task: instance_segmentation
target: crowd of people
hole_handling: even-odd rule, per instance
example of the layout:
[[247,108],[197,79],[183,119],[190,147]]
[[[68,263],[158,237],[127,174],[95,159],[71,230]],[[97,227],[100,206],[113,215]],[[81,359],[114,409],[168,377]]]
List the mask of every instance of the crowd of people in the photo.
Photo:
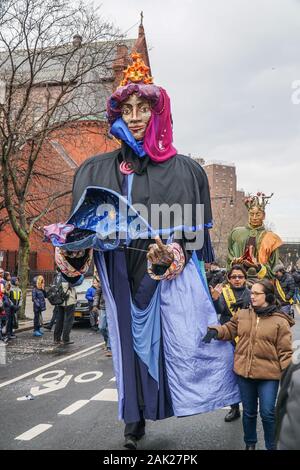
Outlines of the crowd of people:
[[[37,276],[33,279],[32,292],[33,326],[33,336],[37,338],[44,336],[43,328],[51,331],[54,326],[54,345],[69,345],[75,343],[70,339],[70,335],[74,320],[74,314],[77,301],[77,295],[75,287],[64,279],[59,270],[57,269],[53,285],[61,287],[61,299],[56,299],[52,317],[48,323],[43,317],[43,313],[46,309],[46,300],[48,296],[51,302],[51,294],[49,295],[48,290],[45,286],[45,278],[41,275]],[[0,340],[6,343],[16,338],[15,330],[17,330],[19,325],[19,312],[22,305],[22,292],[19,286],[19,278],[11,276],[9,272],[0,269]],[[95,276],[92,286],[86,291],[86,298],[89,303],[90,325],[93,330],[98,331],[103,335],[105,344],[106,356],[111,358],[111,351],[106,317],[105,304],[99,279]]]
[[10,273],[0,268],[0,340],[6,343],[11,340],[16,338],[14,330],[18,328],[18,313],[21,307],[23,299],[22,298],[22,292],[19,286],[19,277],[11,277]]
[[[243,418],[244,438],[247,450],[254,450],[257,442],[257,425],[258,403],[264,431],[266,449],[271,450],[276,449],[275,407],[279,384],[282,374],[291,363],[293,354],[291,328],[294,324],[292,307],[298,303],[298,295],[293,275],[286,272],[282,265],[274,268],[275,279],[272,283],[269,279],[248,280],[248,274],[242,265],[233,265],[226,276],[222,283],[215,284],[213,278],[221,273],[214,265],[212,278],[211,293],[216,310],[220,315],[220,325],[211,325],[203,341],[209,344],[212,339],[226,341],[231,341],[235,348],[234,361],[234,370],[237,376],[243,408]],[[232,421],[240,417],[239,403],[231,404],[231,409],[225,417],[226,422]],[[298,272],[293,270],[294,277]]]

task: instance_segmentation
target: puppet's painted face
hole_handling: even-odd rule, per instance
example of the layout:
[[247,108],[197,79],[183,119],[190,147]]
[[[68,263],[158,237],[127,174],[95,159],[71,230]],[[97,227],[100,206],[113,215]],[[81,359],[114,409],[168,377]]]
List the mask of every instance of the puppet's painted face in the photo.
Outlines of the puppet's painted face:
[[147,126],[151,116],[151,106],[149,102],[145,99],[136,95],[137,94],[131,94],[129,98],[122,103],[121,111],[122,113],[122,118],[127,125],[131,133],[135,139],[139,141],[143,139],[146,131]]
[[249,225],[254,228],[261,227],[265,218],[265,214],[262,210],[257,207],[254,207],[249,210]]

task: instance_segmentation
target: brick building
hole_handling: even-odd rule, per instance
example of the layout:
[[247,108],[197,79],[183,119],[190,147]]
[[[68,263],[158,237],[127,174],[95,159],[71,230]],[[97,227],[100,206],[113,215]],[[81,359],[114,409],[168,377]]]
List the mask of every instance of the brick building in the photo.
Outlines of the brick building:
[[223,162],[206,162],[200,158],[195,158],[203,167],[208,177],[209,182],[213,217],[213,228],[210,232],[217,260],[220,264],[225,265],[227,253],[227,243],[228,237],[232,229],[237,226],[242,226],[248,223],[248,213],[244,203],[245,192],[242,190],[237,189],[237,178],[235,165]]
[[[55,190],[58,191],[62,188],[71,189],[73,176],[76,170],[84,160],[94,155],[104,153],[117,147],[119,143],[109,134],[105,116],[105,105],[107,99],[118,85],[122,77],[122,72],[130,62],[130,54],[135,51],[140,52],[146,64],[150,67],[146,38],[142,22],[141,22],[137,38],[127,40],[111,45],[110,65],[104,70],[93,71],[92,85],[85,89],[81,89],[81,93],[77,98],[64,106],[63,113],[74,114],[73,106],[79,107],[82,115],[86,115],[85,119],[77,120],[75,125],[70,121],[63,130],[53,132],[44,143],[36,165],[50,174],[54,171],[61,176],[55,180]],[[33,105],[30,120],[25,121],[29,129],[31,122],[39,118],[39,113],[43,108],[51,91],[51,100],[55,98],[61,84],[57,83],[58,69],[59,65],[57,61],[51,64],[40,76],[33,93]],[[30,264],[31,276],[37,272],[53,271],[54,267],[53,250],[52,245],[43,242],[43,230],[37,226],[30,237]],[[2,231],[0,228],[0,266],[13,273],[17,273],[17,259],[19,244],[17,237],[10,226],[6,225]],[[47,215],[47,219],[40,221],[39,226],[59,221],[65,221],[70,211],[70,197],[66,197],[51,213]],[[46,179],[37,178],[33,183],[33,192],[39,197],[35,197],[35,204],[41,205],[51,183]],[[64,52],[72,49],[82,38],[75,36],[72,45],[66,45]],[[24,61],[22,73],[26,75],[26,61]],[[5,211],[0,212],[0,219],[5,217]],[[22,153],[26,154],[26,142]],[[22,51],[18,54],[22,61]],[[74,67],[77,62],[74,58]],[[100,49],[104,44],[99,44]]]

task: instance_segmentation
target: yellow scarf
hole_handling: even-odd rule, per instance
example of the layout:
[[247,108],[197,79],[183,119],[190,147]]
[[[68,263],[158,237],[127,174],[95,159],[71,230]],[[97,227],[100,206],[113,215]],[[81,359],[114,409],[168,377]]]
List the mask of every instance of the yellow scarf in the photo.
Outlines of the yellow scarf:
[[[233,311],[232,308],[232,304],[236,303],[236,299],[234,293],[232,289],[229,285],[225,285],[227,286],[223,287],[222,292],[227,306],[232,316],[238,312]],[[238,336],[235,339],[235,343],[237,344],[239,339]]]
[[227,306],[229,310],[232,315],[235,313],[232,309],[232,304],[236,303],[236,299],[234,293],[232,289],[229,285],[225,285],[227,286],[223,287],[222,292]]
[[284,292],[278,279],[277,278],[275,282],[276,284],[276,288],[281,298],[284,302],[288,302],[288,303],[292,304],[294,303],[293,299],[287,300]]

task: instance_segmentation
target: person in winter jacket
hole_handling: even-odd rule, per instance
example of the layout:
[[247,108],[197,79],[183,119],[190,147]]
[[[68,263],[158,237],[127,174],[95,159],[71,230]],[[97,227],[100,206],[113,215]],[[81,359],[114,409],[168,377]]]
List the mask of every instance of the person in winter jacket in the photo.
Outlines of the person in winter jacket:
[[300,450],[300,368],[299,355],[297,360],[290,364],[282,376],[276,408],[276,432],[277,450]]
[[291,274],[293,277],[295,284],[295,288],[294,301],[298,308],[299,310],[300,298],[300,270],[295,267],[294,267],[291,272]]
[[105,342],[106,354],[104,354],[108,357],[112,357],[108,327],[106,313],[105,301],[104,300],[102,288],[100,281],[99,280],[98,285],[94,299],[93,308],[93,312],[99,314],[99,328],[100,332],[103,336]]
[[6,320],[6,314],[4,308],[4,299],[5,289],[3,279],[4,272],[2,268],[0,268],[0,340],[3,341],[7,342],[6,338],[5,337],[2,333],[2,328],[4,327]]
[[17,277],[12,277],[11,284],[12,286],[10,292],[10,299],[12,303],[13,319],[13,327],[16,328],[18,327],[18,313],[22,305],[23,300],[22,296],[22,292],[19,286],[19,278]]
[[90,322],[91,328],[97,331],[98,317],[98,313],[93,311],[93,304],[96,291],[99,286],[99,283],[96,278],[95,278],[92,285],[87,291],[85,296],[88,301],[89,305],[90,317]]
[[45,289],[45,282],[43,276],[40,275],[34,278],[34,287],[32,291],[32,296],[34,315],[34,329],[33,336],[40,337],[44,334],[41,330],[42,320],[42,312],[46,310],[46,299],[45,301],[47,295]]
[[274,267],[275,282],[276,294],[277,298],[280,303],[282,312],[291,315],[293,310],[291,308],[294,302],[293,298],[295,294],[295,282],[293,277],[291,274],[287,273],[283,265],[278,265]]
[[[246,282],[247,274],[242,265],[235,265],[227,272],[227,282],[225,286],[221,284],[217,284],[214,288],[210,288],[213,301],[216,311],[220,316],[220,323],[223,324],[230,320],[233,314],[241,308],[247,308],[250,303],[250,291],[246,286]],[[240,417],[239,403],[231,404],[231,408],[225,417],[225,422],[230,422]],[[235,343],[233,343],[234,347]]]
[[3,304],[5,312],[6,317],[5,328],[5,332],[7,340],[13,339],[17,337],[13,334],[13,325],[14,309],[14,305],[10,298],[11,294],[11,283],[8,279],[5,284],[5,291],[3,299]]
[[57,314],[55,326],[54,331],[54,343],[57,345],[70,345],[74,343],[70,338],[70,333],[73,325],[75,308],[77,301],[77,295],[76,290],[74,286],[81,285],[83,278],[79,277],[76,283],[72,284],[67,281],[61,273],[58,275],[61,276],[61,283],[65,298],[63,304],[57,306]]
[[237,375],[243,407],[243,417],[244,439],[246,446],[246,450],[254,450],[257,442],[257,408],[259,399],[259,408],[264,430],[265,445],[268,450],[275,449],[275,403],[280,379],[283,372],[291,363],[293,350],[292,345],[291,326],[295,323],[293,319],[279,310],[276,301],[274,285],[266,278],[251,286],[251,304],[250,308],[239,310],[238,314],[232,316],[231,320],[223,325],[213,325],[208,327],[208,331],[203,341],[208,343],[213,339],[231,341],[238,337],[238,340],[234,356],[234,371]]

